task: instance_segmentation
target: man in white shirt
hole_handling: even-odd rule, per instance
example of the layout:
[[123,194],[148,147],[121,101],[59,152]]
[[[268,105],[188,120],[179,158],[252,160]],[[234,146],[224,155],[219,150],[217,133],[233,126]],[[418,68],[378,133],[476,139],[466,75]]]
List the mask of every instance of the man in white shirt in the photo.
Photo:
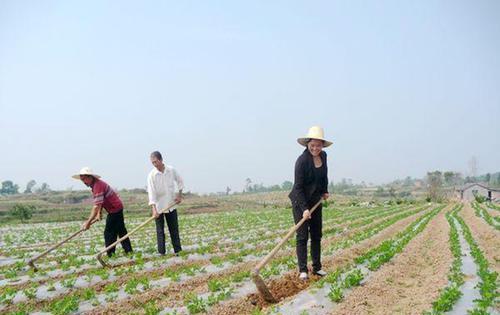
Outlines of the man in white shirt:
[[[169,209],[165,209],[175,201],[179,203],[182,201],[182,191],[184,187],[183,181],[179,174],[172,166],[164,164],[161,152],[155,151],[150,154],[150,160],[154,167],[148,175],[147,182],[147,187],[149,199],[149,203],[152,207],[152,215],[156,217],[156,225],[158,252],[162,255],[165,255],[165,244],[164,221],[166,220],[168,227],[173,248],[176,255],[182,250],[180,240],[179,233],[177,212],[175,206]],[[175,183],[178,188],[178,193],[175,195]],[[161,214],[159,212],[166,212]]]

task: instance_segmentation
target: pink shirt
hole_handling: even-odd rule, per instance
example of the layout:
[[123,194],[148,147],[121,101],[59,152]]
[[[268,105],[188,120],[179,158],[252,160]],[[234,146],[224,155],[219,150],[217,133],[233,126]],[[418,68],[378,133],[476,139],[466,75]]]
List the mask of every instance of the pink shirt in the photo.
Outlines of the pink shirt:
[[94,200],[94,205],[101,205],[109,213],[116,213],[123,210],[123,205],[117,193],[105,182],[101,180],[96,178],[94,183],[92,187],[92,191]]

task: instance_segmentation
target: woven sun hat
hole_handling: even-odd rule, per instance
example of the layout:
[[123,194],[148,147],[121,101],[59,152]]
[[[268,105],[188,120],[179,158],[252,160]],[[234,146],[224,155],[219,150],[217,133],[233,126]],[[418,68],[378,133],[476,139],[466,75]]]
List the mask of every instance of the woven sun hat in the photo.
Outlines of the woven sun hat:
[[100,176],[94,173],[92,169],[89,167],[83,167],[78,174],[73,175],[72,178],[80,180],[80,176],[83,175],[88,175],[92,176],[96,178],[100,178]]
[[325,139],[324,136],[324,131],[322,127],[318,126],[314,126],[309,129],[308,134],[304,137],[298,138],[297,141],[300,144],[307,147],[307,143],[312,139],[320,140],[324,142],[323,146],[326,147],[331,146],[332,142]]

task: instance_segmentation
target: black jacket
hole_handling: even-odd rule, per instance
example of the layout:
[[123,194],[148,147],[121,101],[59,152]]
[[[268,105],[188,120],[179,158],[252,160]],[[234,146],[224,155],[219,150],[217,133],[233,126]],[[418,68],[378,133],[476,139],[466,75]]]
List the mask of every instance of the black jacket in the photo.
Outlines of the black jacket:
[[327,154],[323,150],[320,155],[323,165],[321,174],[319,179],[316,179],[313,158],[307,148],[298,158],[295,165],[295,176],[293,188],[289,195],[292,203],[300,207],[303,211],[313,206],[319,199],[321,195],[328,192],[328,181]]

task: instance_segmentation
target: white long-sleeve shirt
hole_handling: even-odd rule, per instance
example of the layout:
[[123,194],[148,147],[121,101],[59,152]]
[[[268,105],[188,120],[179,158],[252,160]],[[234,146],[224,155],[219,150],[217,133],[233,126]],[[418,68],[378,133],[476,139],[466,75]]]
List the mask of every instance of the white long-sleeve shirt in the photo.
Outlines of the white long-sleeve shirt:
[[172,166],[166,165],[163,172],[158,171],[156,168],[153,168],[148,175],[147,182],[147,186],[149,201],[149,205],[156,205],[157,211],[164,211],[169,212],[175,209],[175,206],[167,210],[165,208],[172,203],[173,203],[176,195],[175,188],[175,184],[177,184],[178,190],[184,189],[184,184],[182,179],[176,170]]

